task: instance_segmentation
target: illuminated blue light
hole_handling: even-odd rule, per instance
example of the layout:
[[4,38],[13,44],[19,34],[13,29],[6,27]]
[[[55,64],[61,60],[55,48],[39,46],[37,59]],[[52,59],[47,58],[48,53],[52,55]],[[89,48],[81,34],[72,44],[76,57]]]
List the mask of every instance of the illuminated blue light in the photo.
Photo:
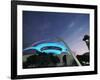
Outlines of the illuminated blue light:
[[[50,42],[46,43],[43,43],[39,44],[36,46],[29,47],[24,49],[24,51],[32,49],[33,51],[34,49],[39,51],[42,52],[49,53],[60,54],[64,52],[68,52],[68,50],[65,46],[64,44],[57,42]],[[63,50],[50,49],[44,50],[40,50],[44,47],[50,47],[48,46],[54,47],[58,47],[62,49]]]
[[44,50],[41,52],[49,53],[60,54],[61,54],[61,51],[57,50]]

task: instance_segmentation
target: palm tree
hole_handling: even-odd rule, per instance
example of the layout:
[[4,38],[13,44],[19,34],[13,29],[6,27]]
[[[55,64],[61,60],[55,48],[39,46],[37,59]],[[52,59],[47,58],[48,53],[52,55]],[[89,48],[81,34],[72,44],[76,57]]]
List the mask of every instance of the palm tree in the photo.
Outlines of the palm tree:
[[89,43],[90,43],[89,39],[89,35],[84,35],[83,42],[84,40],[89,50],[90,46]]

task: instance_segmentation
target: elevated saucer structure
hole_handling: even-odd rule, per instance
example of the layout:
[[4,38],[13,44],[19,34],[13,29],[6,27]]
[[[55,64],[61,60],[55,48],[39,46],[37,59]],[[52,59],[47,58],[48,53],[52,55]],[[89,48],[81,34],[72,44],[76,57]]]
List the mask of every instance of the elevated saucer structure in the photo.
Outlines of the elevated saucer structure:
[[64,44],[60,42],[44,42],[42,43],[38,43],[37,45],[33,45],[30,47],[25,48],[24,51],[29,50],[36,50],[42,53],[44,52],[48,54],[51,53],[56,54],[67,53],[68,51],[68,50]]
[[63,39],[59,38],[56,38],[56,39],[52,41],[50,39],[49,41],[47,40],[39,41],[34,43],[30,46],[24,49],[23,52],[29,50],[35,50],[41,53],[42,54],[43,53],[50,54],[48,53],[52,54],[50,53],[60,56],[60,58],[63,58],[64,54],[65,56],[66,54],[71,56],[71,57],[69,60],[68,57],[69,59],[68,55],[66,58],[68,59],[69,63],[71,58],[72,59],[73,58],[79,66],[81,66],[80,62],[78,60],[71,50]]

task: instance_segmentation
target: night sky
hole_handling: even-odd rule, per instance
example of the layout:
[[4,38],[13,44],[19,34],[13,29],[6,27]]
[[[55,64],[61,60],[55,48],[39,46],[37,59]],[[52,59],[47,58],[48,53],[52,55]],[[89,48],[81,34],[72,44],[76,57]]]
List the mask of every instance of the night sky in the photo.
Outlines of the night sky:
[[85,34],[88,34],[89,36],[89,14],[70,13],[64,13],[48,12],[44,12],[28,11],[23,11],[23,48],[25,48],[31,45],[35,42],[43,40],[51,39],[51,40],[55,38],[55,37],[59,37],[63,39],[64,39],[64,41],[68,44],[72,51],[76,53],[77,54],[83,54],[83,53],[88,51],[88,49],[84,41],[82,41],[83,38]]

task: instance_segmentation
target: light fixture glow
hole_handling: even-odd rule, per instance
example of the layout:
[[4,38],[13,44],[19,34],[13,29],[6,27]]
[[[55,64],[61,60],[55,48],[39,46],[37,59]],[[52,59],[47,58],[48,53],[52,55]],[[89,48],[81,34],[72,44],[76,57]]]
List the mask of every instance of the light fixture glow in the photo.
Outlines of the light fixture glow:
[[[48,54],[48,53],[59,54],[63,53],[63,52],[67,53],[68,51],[68,50],[65,46],[65,45],[60,42],[45,42],[47,43],[42,43],[35,46],[34,45],[30,47],[24,49],[24,51],[29,50],[36,50],[43,53],[44,52]],[[51,49],[47,48],[49,49],[43,50],[41,49],[45,47],[56,47],[61,48],[61,50],[53,49],[54,48]]]

